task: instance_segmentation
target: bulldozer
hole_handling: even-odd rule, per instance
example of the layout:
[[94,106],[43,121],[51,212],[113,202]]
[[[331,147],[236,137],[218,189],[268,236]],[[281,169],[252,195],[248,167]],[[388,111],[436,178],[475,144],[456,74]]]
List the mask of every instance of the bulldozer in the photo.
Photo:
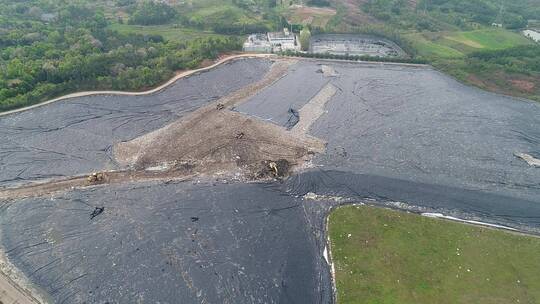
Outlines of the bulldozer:
[[87,181],[92,184],[100,183],[104,181],[105,177],[104,173],[100,172],[94,172],[87,177]]
[[272,175],[273,173],[274,177],[279,177],[279,173],[280,175],[277,164],[274,162],[269,162],[268,166],[272,171]]

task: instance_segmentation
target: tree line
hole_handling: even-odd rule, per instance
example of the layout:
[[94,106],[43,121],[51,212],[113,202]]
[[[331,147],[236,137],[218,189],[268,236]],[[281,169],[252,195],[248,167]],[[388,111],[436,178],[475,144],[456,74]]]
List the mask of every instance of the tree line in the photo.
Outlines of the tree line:
[[60,12],[46,22],[42,20],[48,9],[47,2],[29,1],[26,6],[1,0],[0,5],[8,8],[0,13],[0,73],[0,111],[29,105],[73,91],[110,89],[117,90],[138,90],[156,85],[171,77],[175,70],[186,69],[197,67],[204,59],[213,59],[221,52],[240,49],[241,41],[235,37],[206,37],[184,42],[164,41],[161,36],[146,36],[134,34],[121,34],[108,29],[109,22],[102,12],[81,3],[59,8]]

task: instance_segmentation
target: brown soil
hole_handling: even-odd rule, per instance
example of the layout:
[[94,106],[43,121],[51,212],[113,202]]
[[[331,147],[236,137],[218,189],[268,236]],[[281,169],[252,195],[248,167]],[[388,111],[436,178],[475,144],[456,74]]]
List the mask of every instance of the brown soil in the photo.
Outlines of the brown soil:
[[319,21],[316,26],[324,27],[332,17],[336,14],[336,10],[332,8],[324,8],[303,6],[294,7],[291,11],[291,15],[288,21],[290,22],[293,21],[297,22],[299,21],[305,24],[312,24],[316,16]]
[[364,12],[361,8],[368,0],[342,0],[344,1],[332,0],[334,6],[339,5],[344,5],[346,8],[346,15],[344,18],[345,23],[352,26],[365,25],[367,24],[380,23],[377,19]]
[[503,90],[502,90],[497,86],[483,79],[482,79],[476,75],[472,74],[470,74],[467,79],[467,81],[475,86],[498,93],[503,93]]
[[189,179],[195,175],[189,169],[179,166],[174,169],[166,172],[136,171],[126,171],[104,172],[105,177],[103,181],[95,183],[88,180],[88,176],[77,176],[59,180],[55,180],[39,183],[35,183],[15,188],[6,188],[0,190],[0,199],[19,199],[29,197],[37,197],[53,193],[65,191],[70,189],[95,186],[103,185],[116,184],[139,181],[162,180],[180,180]]
[[531,95],[536,95],[540,94],[540,78],[536,77],[517,74],[510,74],[501,72],[497,72],[485,77],[473,74],[470,74],[466,80],[471,84],[486,90],[497,93],[506,95],[526,97],[531,98]]
[[197,173],[214,174],[221,172],[230,172],[248,177],[256,174],[256,165],[265,160],[287,159],[291,163],[300,162],[309,152],[321,151],[324,145],[315,139],[298,136],[294,136],[281,127],[246,116],[226,109],[218,111],[215,106],[203,108],[186,119],[175,122],[166,127],[128,142],[122,143],[115,147],[114,152],[117,161],[122,164],[140,170],[156,167],[176,166],[177,164],[188,165],[193,168]]
[[530,93],[534,93],[536,86],[537,85],[533,82],[525,80],[520,80],[516,79],[514,80],[510,80],[511,84],[517,89],[524,92]]
[[0,268],[2,268],[2,271],[0,271],[0,303],[5,304],[34,304],[43,303],[43,301],[37,298],[32,295],[32,291],[21,287],[23,284],[12,279],[9,275],[13,275],[11,269],[8,269],[8,272],[4,273],[4,269],[13,267],[7,263],[5,263],[5,259],[3,256],[0,260]]

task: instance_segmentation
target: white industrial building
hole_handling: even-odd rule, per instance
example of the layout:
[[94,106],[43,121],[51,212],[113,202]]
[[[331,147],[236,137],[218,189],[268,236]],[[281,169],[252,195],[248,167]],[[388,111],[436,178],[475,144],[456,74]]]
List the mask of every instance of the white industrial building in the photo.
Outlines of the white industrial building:
[[291,32],[286,28],[281,32],[270,32],[266,34],[255,34],[249,35],[243,46],[244,51],[249,52],[262,52],[266,53],[275,52],[287,51],[288,50],[297,51],[301,50],[299,41],[297,35]]
[[244,43],[243,46],[243,50],[247,52],[270,53],[272,52],[272,47],[270,43],[267,38],[267,34],[251,34]]
[[525,36],[535,41],[536,42],[540,42],[540,33],[536,31],[530,30],[524,30],[523,33]]
[[267,34],[268,40],[274,49],[274,51],[282,51],[291,50],[296,51],[300,50],[300,46],[298,42],[298,38],[296,34],[292,33],[285,27],[282,32],[271,32]]

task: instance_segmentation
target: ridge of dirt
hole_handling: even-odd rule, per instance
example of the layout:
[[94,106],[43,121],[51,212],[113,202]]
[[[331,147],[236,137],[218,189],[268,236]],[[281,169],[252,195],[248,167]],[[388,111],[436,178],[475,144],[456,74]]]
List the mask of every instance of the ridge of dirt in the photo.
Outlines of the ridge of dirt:
[[189,168],[175,167],[174,170],[162,171],[157,172],[153,171],[115,171],[103,172],[104,180],[97,182],[90,182],[87,175],[76,176],[59,180],[52,180],[44,182],[34,183],[14,188],[6,188],[0,190],[0,199],[18,199],[30,197],[37,197],[49,194],[77,188],[116,184],[139,181],[162,180],[186,180],[195,176]]

